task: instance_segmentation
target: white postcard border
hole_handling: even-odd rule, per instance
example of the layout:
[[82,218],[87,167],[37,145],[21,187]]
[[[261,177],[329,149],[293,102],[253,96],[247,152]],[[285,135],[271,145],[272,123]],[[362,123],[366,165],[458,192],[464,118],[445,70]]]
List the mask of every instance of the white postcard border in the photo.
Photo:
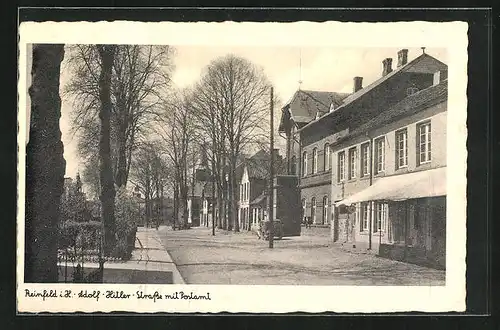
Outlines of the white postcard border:
[[[23,283],[24,263],[24,203],[18,203],[17,296],[18,312],[92,312],[97,311],[174,312],[259,312],[273,313],[302,311],[307,312],[393,312],[408,311],[439,312],[465,311],[466,199],[467,79],[467,22],[442,22],[352,23],[329,22],[319,23],[305,22],[283,23],[237,23],[233,22],[213,23],[200,22],[190,23],[176,23],[168,22],[154,23],[117,21],[113,22],[45,22],[41,23],[25,22],[20,25],[19,58],[19,130],[18,195],[19,201],[24,201],[26,126],[26,77],[28,73],[26,65],[26,46],[31,43],[93,43],[196,45],[286,46],[317,47],[438,47],[447,49],[449,73],[447,148],[447,163],[448,167],[446,285],[441,287],[420,286],[416,287],[374,286],[301,286],[277,285],[273,286],[217,285],[160,285],[104,284],[94,285],[84,284],[27,284]],[[63,290],[68,288],[75,292],[81,290],[120,290],[169,293],[178,291],[203,295],[209,292],[211,300],[160,300],[156,301],[129,299],[76,299],[60,298],[35,299],[25,297],[25,289],[36,290]]]

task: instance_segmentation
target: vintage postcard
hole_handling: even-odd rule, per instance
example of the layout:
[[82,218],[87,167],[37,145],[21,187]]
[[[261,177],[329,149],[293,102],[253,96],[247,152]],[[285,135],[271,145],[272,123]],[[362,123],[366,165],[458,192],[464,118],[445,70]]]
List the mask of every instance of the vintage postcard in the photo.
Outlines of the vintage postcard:
[[247,23],[226,22],[156,23],[118,21],[114,22],[22,22],[19,31],[19,75],[17,312],[109,312],[114,311],[187,313],[248,312],[253,313],[318,312],[376,313],[417,311],[438,312],[465,311],[467,83],[467,22],[343,23],[339,22]]

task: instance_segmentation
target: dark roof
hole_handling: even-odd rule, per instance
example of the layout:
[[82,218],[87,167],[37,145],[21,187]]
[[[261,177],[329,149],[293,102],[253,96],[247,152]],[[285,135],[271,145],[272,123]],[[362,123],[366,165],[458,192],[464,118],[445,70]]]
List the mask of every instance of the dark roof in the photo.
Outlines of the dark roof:
[[252,205],[254,205],[262,203],[266,201],[267,193],[265,189],[262,193],[249,203]]
[[367,122],[361,125],[340,140],[338,140],[339,142],[345,139],[364,133],[405,116],[405,117],[414,114],[435,104],[443,101],[447,99],[448,85],[448,81],[445,80],[439,84],[431,86],[407,97],[390,108]]
[[[394,70],[365,87],[343,99],[342,103],[333,113],[356,101],[369,92],[378,86],[382,85],[393,77],[403,72],[422,72],[433,73],[440,70],[447,70],[447,65],[429,55],[424,53],[406,64]],[[314,117],[311,121],[299,128],[302,129],[309,126],[322,119],[322,118],[315,120]],[[423,63],[418,67],[416,65],[420,63]]]
[[350,95],[347,93],[343,93],[323,91],[297,90],[291,100],[283,108],[284,111],[288,110],[295,123],[307,123],[315,119],[318,112],[322,115],[329,112],[331,104],[333,103],[335,108],[341,105],[344,99]]
[[[269,164],[270,158],[269,154],[263,150],[261,150],[248,159],[245,163],[248,173],[249,178],[260,179],[269,179]],[[274,164],[275,174],[280,174],[285,173],[286,167],[286,161],[280,156],[278,156]]]

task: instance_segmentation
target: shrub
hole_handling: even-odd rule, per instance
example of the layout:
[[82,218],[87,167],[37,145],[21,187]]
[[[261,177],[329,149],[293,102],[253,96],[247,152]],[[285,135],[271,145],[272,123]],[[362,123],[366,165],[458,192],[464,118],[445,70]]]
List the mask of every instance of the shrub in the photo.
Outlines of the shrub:
[[140,215],[139,206],[136,200],[122,187],[117,192],[115,202],[116,239],[116,246],[113,255],[122,259],[126,260],[130,259],[132,251],[135,245],[135,241],[138,221]]
[[72,221],[66,221],[61,223],[59,227],[60,235],[59,234],[60,239],[59,244],[61,248],[66,248],[76,246],[80,247],[84,247],[87,249],[99,249],[100,241],[100,237],[102,228],[102,224],[97,221],[78,222]]

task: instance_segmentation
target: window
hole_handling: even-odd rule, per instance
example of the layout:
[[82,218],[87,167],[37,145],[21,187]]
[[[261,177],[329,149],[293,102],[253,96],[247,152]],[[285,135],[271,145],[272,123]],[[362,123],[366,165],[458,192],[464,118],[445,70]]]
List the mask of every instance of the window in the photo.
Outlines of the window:
[[431,161],[431,124],[432,123],[429,122],[418,125],[418,160],[417,158],[419,164],[423,164]]
[[324,149],[324,171],[326,171],[330,170],[330,148],[329,144],[325,144]]
[[338,181],[341,182],[345,180],[345,152],[343,151],[338,153],[338,173],[337,178],[338,176]]
[[386,203],[376,203],[376,225],[374,228],[374,232],[381,231],[385,231],[386,226],[387,222],[387,214],[388,204]]
[[241,200],[245,199],[243,197],[243,184],[240,184],[240,200]]
[[356,170],[357,156],[357,152],[356,148],[352,148],[350,149],[349,150],[349,158],[348,177],[349,179],[353,179],[356,178]]
[[324,224],[328,222],[328,206],[329,208],[328,202],[328,198],[329,197],[325,196],[323,198],[323,213],[322,224]]
[[316,223],[316,199],[314,196],[311,200],[311,212],[312,222],[315,223]]
[[317,173],[317,148],[314,148],[313,151],[313,157],[312,172],[313,174]]
[[361,221],[361,231],[365,231],[368,230],[368,219],[369,213],[368,203],[361,203],[360,211]]
[[384,166],[385,160],[385,139],[386,138],[383,137],[379,138],[374,141],[375,147],[375,172],[378,173],[383,172],[385,168]]
[[365,143],[361,145],[361,169],[360,173],[361,177],[365,177],[365,176],[369,175],[369,167],[370,169],[369,160],[369,143]]
[[291,167],[290,171],[291,173],[289,174],[295,175],[296,173],[296,157],[294,156],[292,156],[291,161]]
[[303,153],[302,162],[302,175],[304,178],[307,174],[307,152],[305,152]]
[[396,169],[407,167],[408,163],[408,143],[407,145],[408,138],[407,133],[407,129],[403,129],[403,130],[398,131],[395,133],[396,141]]
[[248,182],[247,184],[247,200],[251,199],[250,198],[250,186]]

